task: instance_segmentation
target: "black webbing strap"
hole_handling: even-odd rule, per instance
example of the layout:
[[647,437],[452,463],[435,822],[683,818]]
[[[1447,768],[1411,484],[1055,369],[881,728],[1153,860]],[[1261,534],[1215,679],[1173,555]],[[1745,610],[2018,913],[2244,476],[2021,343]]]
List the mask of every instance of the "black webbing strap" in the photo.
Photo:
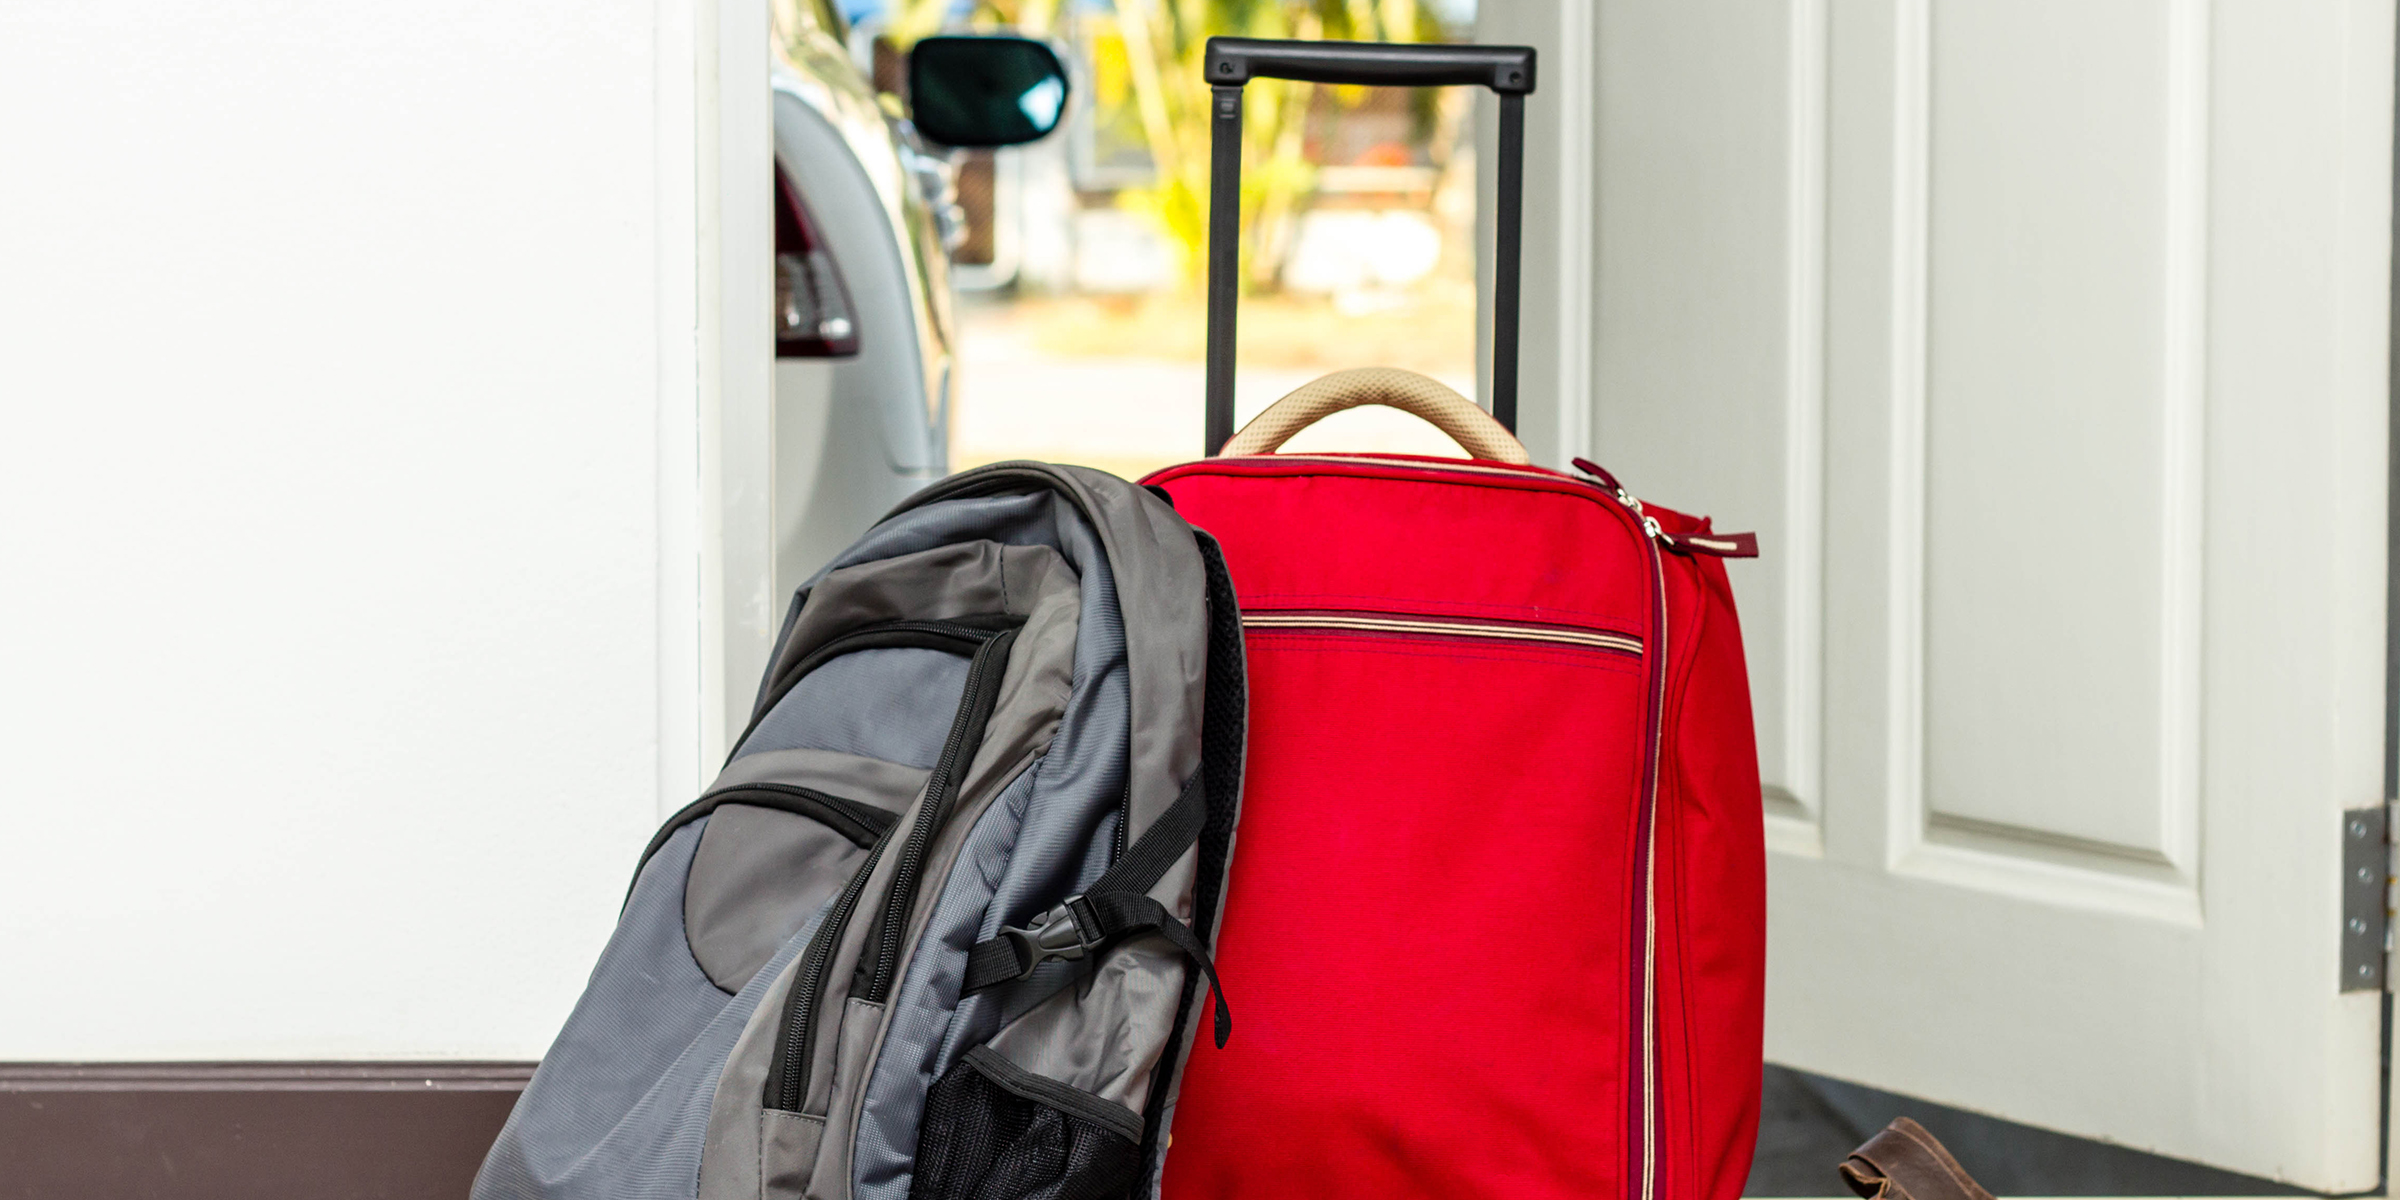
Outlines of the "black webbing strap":
[[1215,1044],[1221,1048],[1230,1036],[1231,1015],[1213,962],[1194,931],[1157,901],[1142,892],[1092,892],[1074,897],[1036,920],[1029,929],[1004,929],[1001,937],[976,944],[970,951],[962,995],[1029,977],[1044,961],[1080,959],[1125,936],[1156,933],[1171,942],[1205,972],[1215,1001]]
[[1114,892],[1147,893],[1197,841],[1206,817],[1206,800],[1201,771],[1195,770],[1177,798],[1127,850],[1124,856],[1087,889],[1087,893]]
[[[1195,771],[1179,796],[1109,870],[1093,883],[1086,894],[1147,892],[1198,839],[1206,818],[1206,794],[1201,771]],[[1003,936],[976,944],[970,952],[965,990],[971,992],[1032,973],[1018,940]],[[1043,928],[1039,918],[1032,929]]]
[[970,994],[1001,983],[1017,980],[1029,973],[1029,967],[1019,953],[1017,942],[1004,936],[976,943],[970,951],[961,994]]

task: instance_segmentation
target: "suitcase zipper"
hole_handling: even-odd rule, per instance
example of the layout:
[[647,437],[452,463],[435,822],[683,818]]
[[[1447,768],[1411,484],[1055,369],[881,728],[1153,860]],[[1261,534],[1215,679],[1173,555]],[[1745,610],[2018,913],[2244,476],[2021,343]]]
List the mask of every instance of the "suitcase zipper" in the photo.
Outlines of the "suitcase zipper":
[[1607,652],[1638,657],[1643,652],[1641,639],[1633,635],[1587,627],[1527,622],[1511,622],[1406,613],[1353,610],[1278,610],[1245,611],[1241,617],[1245,630],[1444,638],[1536,644]]
[[1655,1197],[1661,1107],[1657,1081],[1655,845],[1656,815],[1666,673],[1667,619],[1664,573],[1657,521],[1640,513],[1639,504],[1620,488],[1619,493],[1652,536],[1645,539],[1653,586],[1653,635],[1661,650],[1652,656],[1642,795],[1640,862],[1643,880],[1643,965],[1640,1042],[1642,1049],[1641,1143],[1643,1200]]
[[[1643,880],[1642,942],[1643,948],[1639,1040],[1642,1050],[1638,1140],[1641,1150],[1641,1200],[1653,1200],[1657,1185],[1661,1108],[1657,1082],[1655,844],[1658,772],[1662,749],[1666,654],[1653,655],[1646,720],[1639,862]],[[1667,609],[1662,549],[1727,556],[1756,556],[1755,540],[1748,534],[1725,535],[1720,538],[1679,539],[1665,532],[1659,522],[1645,512],[1642,503],[1602,467],[1578,457],[1571,463],[1628,511],[1641,525],[1652,578],[1653,634],[1663,648],[1667,641]]]

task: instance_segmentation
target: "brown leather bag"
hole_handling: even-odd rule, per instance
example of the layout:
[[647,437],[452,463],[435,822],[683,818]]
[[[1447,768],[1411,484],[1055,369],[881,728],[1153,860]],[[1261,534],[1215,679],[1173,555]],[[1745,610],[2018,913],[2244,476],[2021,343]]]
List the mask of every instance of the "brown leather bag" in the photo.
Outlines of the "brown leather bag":
[[1976,1183],[1938,1140],[1911,1119],[1901,1116],[1850,1154],[1837,1169],[1854,1194],[1867,1200],[1996,1200],[1991,1194]]

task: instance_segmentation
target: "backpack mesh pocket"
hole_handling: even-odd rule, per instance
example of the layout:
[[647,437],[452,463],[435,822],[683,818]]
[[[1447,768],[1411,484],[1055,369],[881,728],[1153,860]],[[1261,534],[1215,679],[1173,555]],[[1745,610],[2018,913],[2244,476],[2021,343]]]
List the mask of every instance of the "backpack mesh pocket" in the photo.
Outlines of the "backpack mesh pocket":
[[1140,1117],[1119,1105],[1025,1070],[984,1046],[970,1051],[935,1084],[927,1096],[910,1200],[1114,1200],[1129,1195],[1140,1171]]

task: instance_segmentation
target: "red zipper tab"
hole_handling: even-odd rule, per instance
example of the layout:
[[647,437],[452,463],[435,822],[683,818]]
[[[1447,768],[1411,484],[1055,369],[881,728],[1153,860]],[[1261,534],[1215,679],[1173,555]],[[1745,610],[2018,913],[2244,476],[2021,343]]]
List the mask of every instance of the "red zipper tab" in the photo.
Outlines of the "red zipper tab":
[[1698,553],[1723,558],[1757,558],[1760,554],[1756,535],[1750,532],[1724,533],[1704,531],[1682,534],[1660,533],[1660,539],[1670,549],[1684,554]]
[[1586,475],[1590,476],[1611,491],[1621,491],[1622,487],[1612,474],[1602,467],[1584,458],[1578,457],[1571,459],[1571,465]]

